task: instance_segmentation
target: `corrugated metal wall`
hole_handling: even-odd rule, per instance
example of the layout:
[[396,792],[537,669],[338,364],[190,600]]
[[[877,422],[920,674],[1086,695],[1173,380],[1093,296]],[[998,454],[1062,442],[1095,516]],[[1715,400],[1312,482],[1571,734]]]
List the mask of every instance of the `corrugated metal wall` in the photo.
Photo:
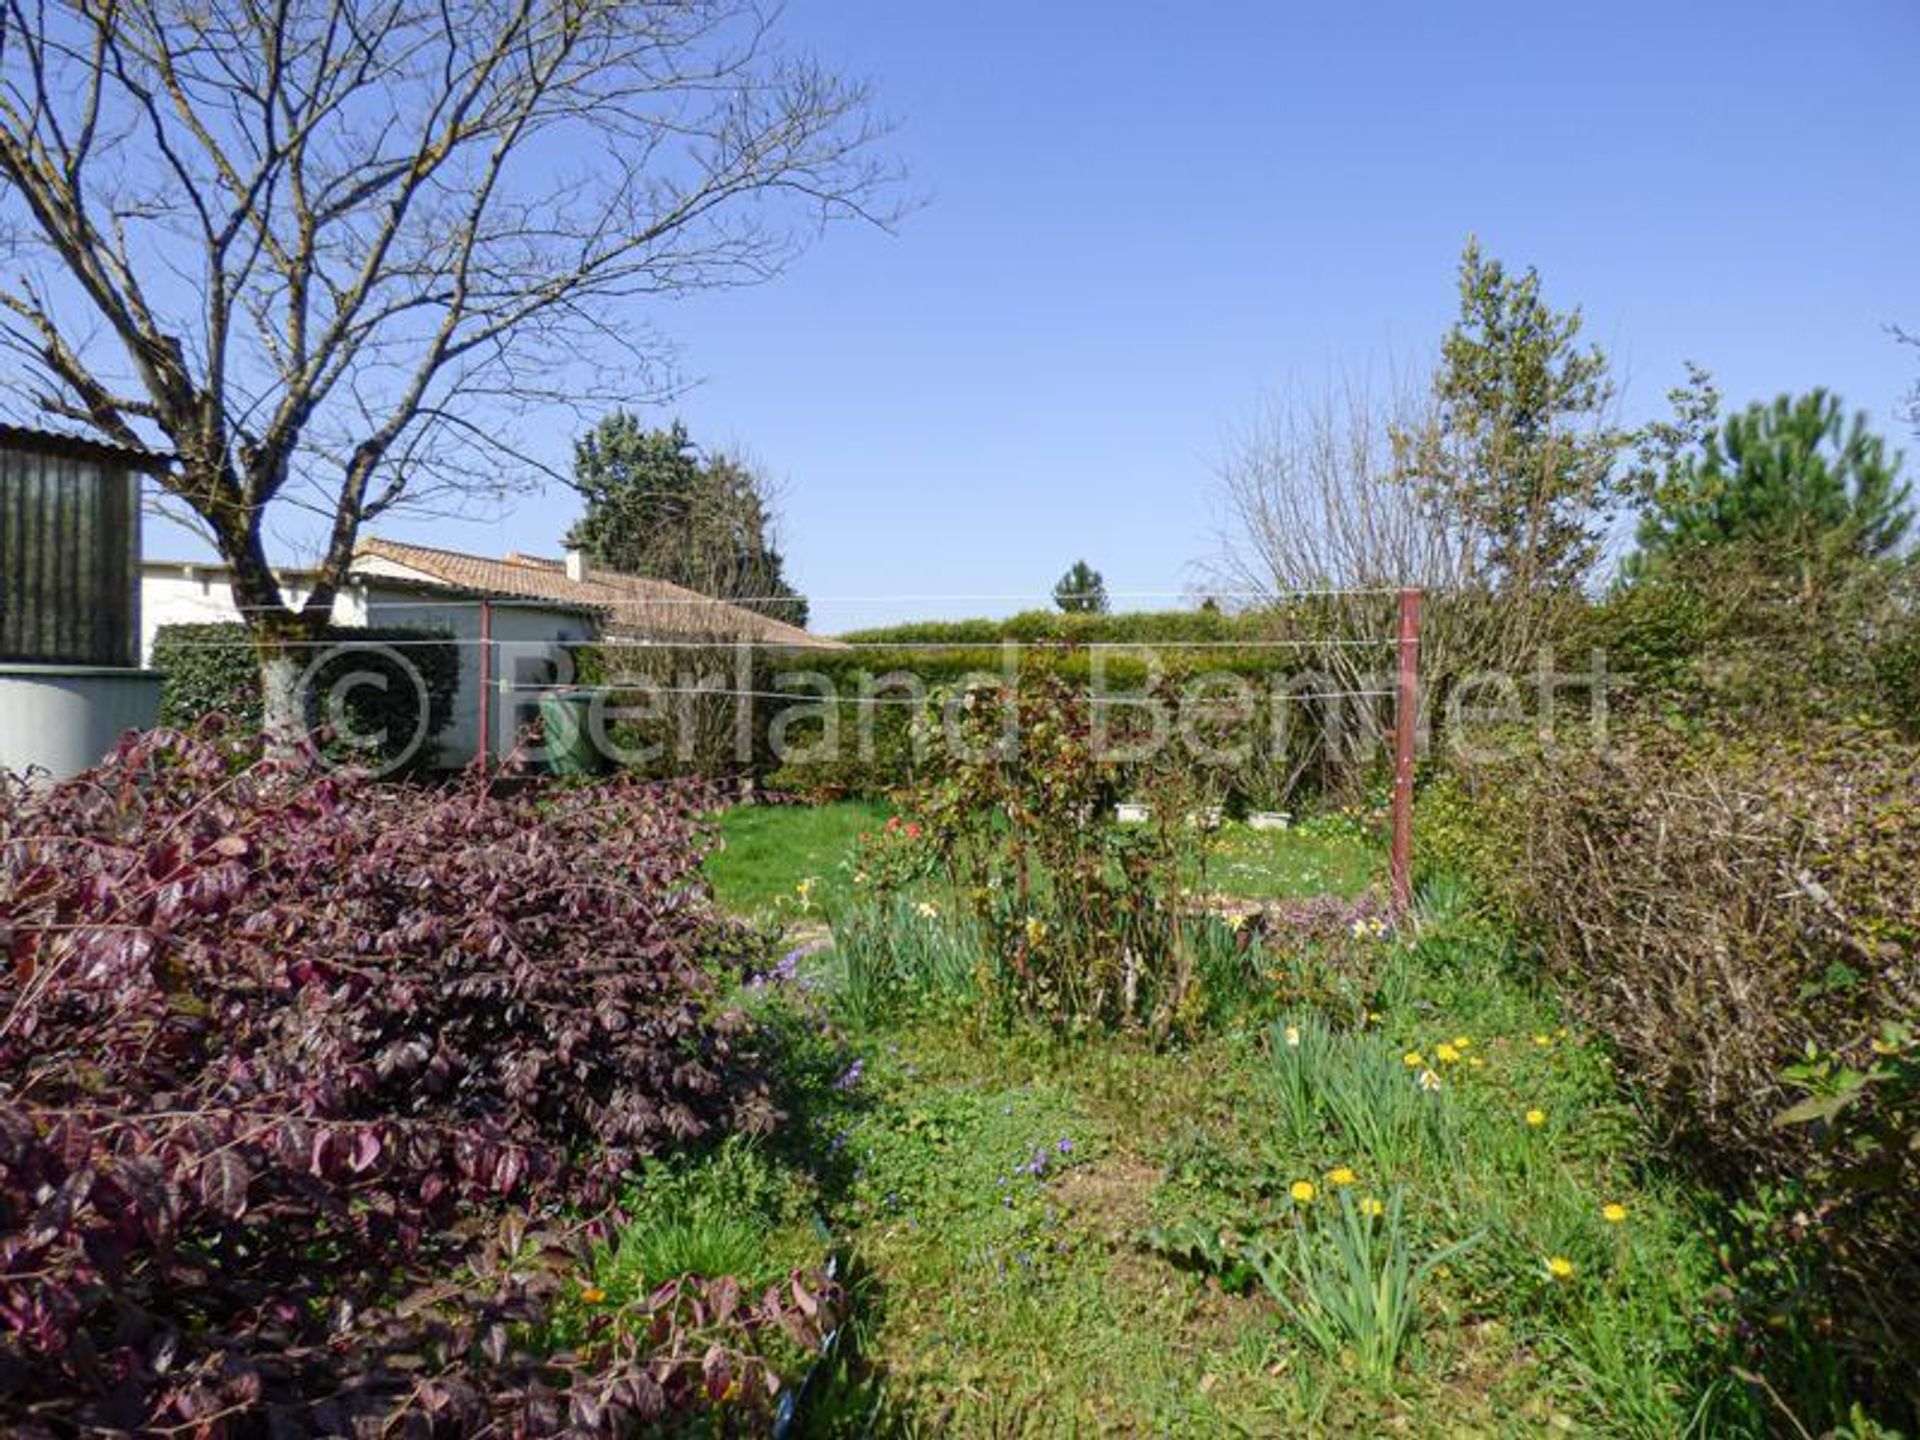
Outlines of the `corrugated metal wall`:
[[99,461],[0,447],[0,661],[131,667],[138,664],[138,477],[125,468]]

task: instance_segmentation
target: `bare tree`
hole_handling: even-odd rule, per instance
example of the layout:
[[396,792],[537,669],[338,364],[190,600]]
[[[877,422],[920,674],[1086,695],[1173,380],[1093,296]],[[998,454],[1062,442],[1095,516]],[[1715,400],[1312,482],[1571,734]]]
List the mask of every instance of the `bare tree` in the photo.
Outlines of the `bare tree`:
[[1202,567],[1219,586],[1254,597],[1280,598],[1303,590],[1364,589],[1415,585],[1456,589],[1475,581],[1476,551],[1469,537],[1396,477],[1392,435],[1422,423],[1425,401],[1412,387],[1395,385],[1383,399],[1366,384],[1348,379],[1315,396],[1297,391],[1272,398],[1248,425],[1230,437],[1215,474],[1223,515],[1215,554]]
[[[261,657],[270,727],[297,724],[299,648],[319,635],[364,524],[399,507],[450,507],[529,472],[512,422],[546,405],[599,405],[658,383],[667,354],[632,303],[769,278],[829,219],[888,220],[894,191],[865,89],[777,48],[770,13],[749,0],[332,0],[0,0],[0,217],[24,266],[0,286],[0,339],[27,367],[19,386],[37,408],[118,443],[164,449],[176,459],[161,485],[200,522],[227,563]],[[266,555],[269,514],[317,515],[320,581],[301,609],[284,604]]]
[[1197,566],[1207,586],[1240,596],[1240,606],[1270,615],[1274,637],[1299,645],[1288,662],[1308,672],[1308,692],[1339,696],[1325,711],[1326,732],[1342,737],[1336,752],[1318,756],[1328,783],[1342,783],[1372,758],[1391,714],[1385,696],[1393,677],[1394,590],[1413,585],[1429,594],[1421,636],[1421,664],[1430,711],[1436,698],[1470,669],[1510,674],[1533,656],[1552,630],[1556,598],[1501,595],[1487,569],[1484,537],[1460,517],[1397,473],[1393,437],[1428,427],[1433,403],[1423,386],[1394,383],[1382,395],[1363,382],[1343,381],[1318,394],[1295,391],[1272,399],[1252,423],[1230,438],[1216,470],[1221,517],[1214,554]]

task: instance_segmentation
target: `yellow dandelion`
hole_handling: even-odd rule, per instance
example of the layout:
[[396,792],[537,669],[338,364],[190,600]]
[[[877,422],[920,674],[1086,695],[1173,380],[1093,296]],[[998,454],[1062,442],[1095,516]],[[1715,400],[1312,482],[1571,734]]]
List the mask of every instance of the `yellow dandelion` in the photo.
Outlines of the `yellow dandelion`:
[[1357,1183],[1357,1175],[1350,1167],[1340,1166],[1328,1172],[1326,1178],[1328,1182],[1336,1186],[1349,1186]]
[[1543,1033],[1533,1035],[1533,1042],[1537,1047],[1546,1048],[1550,1047],[1552,1043],[1551,1037]]
[[1436,1058],[1439,1063],[1446,1064],[1455,1062],[1460,1059],[1460,1052],[1454,1045],[1443,1042],[1436,1049]]
[[581,1298],[586,1304],[601,1304],[606,1298],[606,1292],[602,1288],[595,1286],[586,1286],[581,1290]]
[[1371,1218],[1378,1218],[1384,1214],[1385,1206],[1381,1200],[1372,1196],[1366,1196],[1359,1203],[1359,1207],[1362,1213]]
[[1549,1258],[1546,1263],[1546,1270],[1549,1278],[1559,1281],[1571,1278],[1574,1273],[1573,1263],[1565,1257],[1556,1255]]
[[1476,1055],[1469,1057],[1468,1062],[1469,1066],[1475,1069],[1484,1068],[1486,1061],[1480,1056]]
[[1302,1204],[1310,1203],[1316,1196],[1316,1187],[1308,1180],[1297,1180],[1290,1186],[1290,1194],[1293,1200]]
[[1419,1068],[1425,1065],[1425,1058],[1418,1050],[1410,1050],[1403,1055],[1403,1063],[1409,1068]]
[[1546,1123],[1547,1117],[1544,1111],[1536,1108],[1528,1110],[1525,1115],[1525,1123],[1530,1127],[1538,1128]]
[[1453,1046],[1460,1051],[1464,1051],[1470,1049],[1473,1044],[1472,1038],[1465,1036],[1455,1036],[1452,1042]]
[[1622,1224],[1627,1218],[1627,1210],[1623,1204],[1613,1202],[1605,1205],[1602,1210],[1602,1215],[1605,1221],[1610,1224]]

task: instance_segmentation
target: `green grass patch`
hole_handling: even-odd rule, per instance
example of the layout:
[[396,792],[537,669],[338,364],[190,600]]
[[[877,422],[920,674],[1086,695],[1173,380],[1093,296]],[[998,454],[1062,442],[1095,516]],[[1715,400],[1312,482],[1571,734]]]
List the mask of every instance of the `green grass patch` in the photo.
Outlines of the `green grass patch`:
[[708,859],[705,870],[721,905],[746,916],[795,911],[799,885],[812,878],[822,894],[842,890],[847,882],[839,867],[860,834],[882,827],[891,811],[877,802],[845,801],[819,805],[737,806],[720,813],[716,821],[722,844]]
[[1243,824],[1229,823],[1218,832],[1206,864],[1205,885],[1212,892],[1241,900],[1284,900],[1331,894],[1351,899],[1382,875],[1379,851],[1357,827],[1341,821],[1311,819],[1286,831],[1256,830]]
[[[860,834],[878,830],[892,813],[884,803],[844,801],[818,805],[738,806],[716,817],[722,845],[709,859],[705,870],[722,905],[738,913],[759,916],[798,913],[798,886],[812,878],[814,903],[845,897],[850,883],[841,866]],[[1246,900],[1296,899],[1326,894],[1354,897],[1381,876],[1379,848],[1354,824],[1332,817],[1309,819],[1286,831],[1259,831],[1231,821],[1214,836],[1203,875],[1196,866],[1192,882],[1215,894]]]
[[[1703,1197],[1649,1165],[1650,1136],[1616,1084],[1607,1056],[1560,1013],[1499,931],[1474,918],[1461,893],[1435,885],[1414,929],[1319,950],[1276,934],[1281,953],[1236,950],[1228,927],[1202,962],[1210,1005],[1196,1039],[1160,1049],[1121,1034],[1041,1035],[982,1003],[971,934],[944,903],[908,895],[886,909],[829,907],[847,928],[837,950],[807,957],[793,983],[752,991],[751,1008],[770,1025],[788,1122],[772,1145],[725,1145],[701,1161],[649,1166],[638,1186],[637,1223],[608,1249],[596,1283],[632,1291],[679,1267],[733,1266],[754,1281],[819,1253],[816,1210],[848,1265],[854,1311],[835,1378],[809,1396],[808,1434],[1570,1433],[1645,1436],[1766,1434],[1765,1419],[1730,1373],[1732,1328]],[[733,812],[721,823],[752,844],[718,861],[728,904],[770,908],[809,875],[834,874],[837,847],[886,820],[873,806]],[[1226,853],[1259,872],[1208,886],[1276,896],[1356,892],[1374,875],[1375,851],[1356,830],[1314,825],[1283,833],[1227,829]]]

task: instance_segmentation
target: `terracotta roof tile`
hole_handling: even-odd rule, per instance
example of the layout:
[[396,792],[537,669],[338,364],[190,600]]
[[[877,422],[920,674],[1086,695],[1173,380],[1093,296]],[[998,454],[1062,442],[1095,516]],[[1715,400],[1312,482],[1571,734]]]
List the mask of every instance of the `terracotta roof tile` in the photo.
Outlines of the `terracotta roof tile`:
[[707,597],[669,582],[592,568],[584,581],[569,578],[562,560],[512,554],[499,559],[369,537],[360,541],[354,555],[397,564],[447,586],[483,595],[538,600],[602,613],[609,632],[656,640],[718,640],[797,648],[842,648],[838,642],[731,603]]

